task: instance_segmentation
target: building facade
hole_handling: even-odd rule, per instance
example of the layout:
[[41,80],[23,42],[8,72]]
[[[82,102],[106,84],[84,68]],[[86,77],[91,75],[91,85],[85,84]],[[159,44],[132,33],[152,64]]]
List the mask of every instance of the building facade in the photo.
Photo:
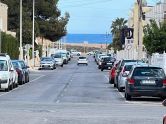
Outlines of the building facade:
[[8,28],[8,6],[7,5],[0,2],[0,29],[4,32],[6,32]]
[[159,2],[153,7],[152,7],[150,11],[146,13],[146,20],[148,23],[150,19],[154,19],[155,21],[159,23],[160,22],[164,22],[162,21],[166,20],[166,0]]

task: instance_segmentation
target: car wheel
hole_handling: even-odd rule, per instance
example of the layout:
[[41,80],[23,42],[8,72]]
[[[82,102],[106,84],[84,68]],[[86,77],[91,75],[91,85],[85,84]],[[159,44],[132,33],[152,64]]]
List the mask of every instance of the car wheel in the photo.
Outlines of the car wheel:
[[14,85],[16,86],[15,87],[17,88],[18,87],[18,83]]
[[5,89],[5,92],[9,92],[9,87]]
[[77,65],[79,65],[78,63]]
[[101,69],[102,72],[104,69]]
[[60,66],[63,67],[63,64]]
[[113,84],[114,84],[114,78],[113,80],[112,78],[110,83]]
[[160,97],[163,101],[164,99],[165,101],[166,97],[163,96]]
[[114,87],[115,89],[116,85],[114,82]]
[[127,100],[131,100],[131,95],[130,95],[127,93],[125,93],[125,99]]
[[9,86],[9,90],[12,90],[13,88],[13,83]]
[[88,64],[85,65],[88,66]]
[[118,86],[118,90],[119,92],[123,92],[123,88]]
[[28,76],[28,83],[29,81],[29,74]]

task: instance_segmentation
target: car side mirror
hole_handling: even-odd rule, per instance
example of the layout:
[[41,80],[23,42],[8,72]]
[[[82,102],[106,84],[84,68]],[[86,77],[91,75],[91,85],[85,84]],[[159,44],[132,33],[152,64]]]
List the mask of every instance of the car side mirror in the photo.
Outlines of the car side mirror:
[[127,77],[129,75],[127,73],[123,73],[122,75],[123,77]]
[[162,103],[163,106],[166,106],[166,98]]

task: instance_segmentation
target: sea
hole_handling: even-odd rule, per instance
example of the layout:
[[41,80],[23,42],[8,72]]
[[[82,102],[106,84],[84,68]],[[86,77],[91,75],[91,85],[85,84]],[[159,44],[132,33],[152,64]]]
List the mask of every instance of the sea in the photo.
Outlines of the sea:
[[111,34],[107,35],[109,34],[68,34],[64,37],[64,41],[67,43],[81,43],[96,44],[106,44],[106,43],[108,44],[112,43],[112,36]]

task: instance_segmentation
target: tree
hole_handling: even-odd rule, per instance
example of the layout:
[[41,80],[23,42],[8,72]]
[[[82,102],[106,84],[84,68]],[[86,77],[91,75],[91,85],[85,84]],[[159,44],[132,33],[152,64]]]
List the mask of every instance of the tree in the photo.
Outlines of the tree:
[[123,18],[117,18],[116,20],[112,22],[111,28],[111,32],[113,36],[113,41],[111,45],[114,49],[115,50],[121,50],[122,48],[122,44],[120,40],[121,32],[121,31],[124,27],[128,27],[126,25],[127,22],[128,21]]
[[148,24],[145,26],[143,32],[144,30],[144,34],[143,43],[147,51],[147,53],[151,55],[153,53],[164,53],[162,52],[166,51],[166,22],[160,22],[158,25],[155,20],[150,20],[150,24]]
[[[67,14],[63,17],[61,17],[61,13],[59,9],[58,9],[56,5],[58,1],[59,0],[36,0],[35,7],[35,36],[41,36],[45,38],[52,40],[50,41],[55,41],[66,35],[66,26],[68,22],[69,18],[69,14]],[[31,44],[32,40],[32,0],[24,0],[23,3],[23,43],[26,44]],[[19,27],[20,7],[20,1],[18,0],[2,0],[0,1],[8,5],[9,9],[8,13],[9,17],[9,30],[11,30],[17,32],[17,36],[19,40]]]
[[14,38],[14,37],[3,32],[2,33],[2,53],[8,53],[10,55],[11,59],[18,59],[19,53],[19,44],[16,38]]

